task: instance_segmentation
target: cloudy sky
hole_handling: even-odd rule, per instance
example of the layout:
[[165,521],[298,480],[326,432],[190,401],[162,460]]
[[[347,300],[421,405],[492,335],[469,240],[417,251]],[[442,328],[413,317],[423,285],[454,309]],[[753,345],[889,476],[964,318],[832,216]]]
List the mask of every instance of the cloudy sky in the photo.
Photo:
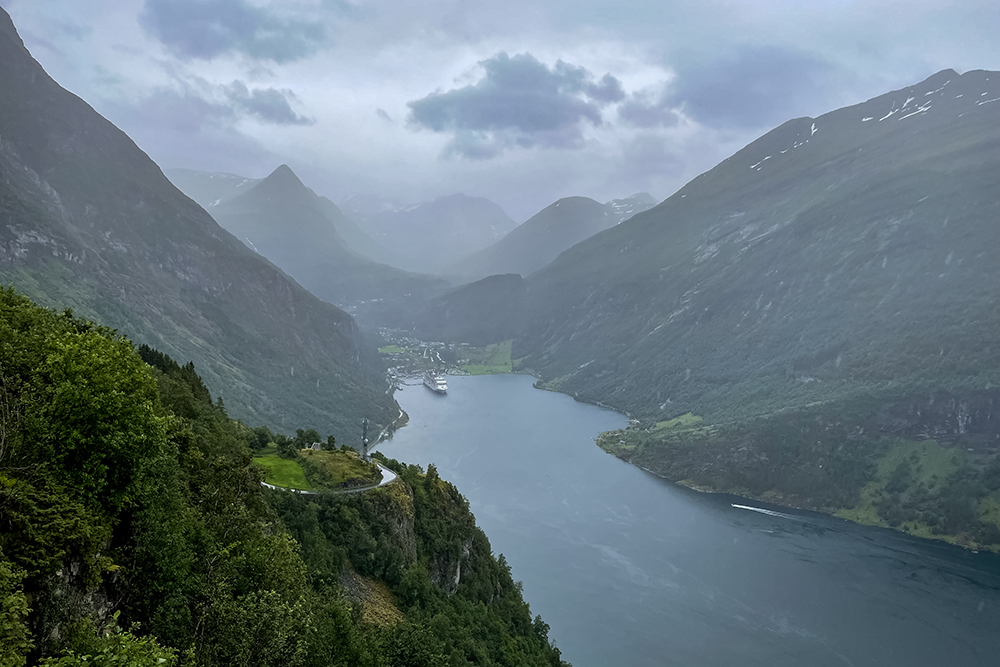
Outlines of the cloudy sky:
[[1000,4],[995,0],[929,1],[915,0],[578,0],[482,2],[447,0],[1,0],[31,52],[58,82],[84,99],[120,127],[163,167],[182,167],[260,177],[286,162],[316,191],[337,201],[354,194],[377,194],[409,204],[456,192],[489,197],[521,221],[562,196],[585,195],[602,201],[646,190],[661,199],[767,130],[792,117],[817,115],[920,80],[939,70],[1000,69]]

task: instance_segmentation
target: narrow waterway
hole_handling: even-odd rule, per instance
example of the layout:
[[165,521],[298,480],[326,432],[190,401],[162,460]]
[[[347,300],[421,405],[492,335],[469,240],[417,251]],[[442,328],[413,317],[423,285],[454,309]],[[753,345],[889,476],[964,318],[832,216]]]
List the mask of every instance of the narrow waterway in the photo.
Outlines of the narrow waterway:
[[441,397],[421,386],[407,386],[395,396],[411,418],[408,425],[379,447],[387,456],[426,466],[430,462],[468,498],[496,553],[504,553],[533,610],[551,626],[550,636],[575,666],[881,666],[1000,665],[1000,558],[810,513],[797,512],[731,496],[698,493],[676,486],[603,453],[592,440],[601,431],[625,426],[624,416],[577,402],[566,396],[534,389],[528,376],[449,377],[449,393]]

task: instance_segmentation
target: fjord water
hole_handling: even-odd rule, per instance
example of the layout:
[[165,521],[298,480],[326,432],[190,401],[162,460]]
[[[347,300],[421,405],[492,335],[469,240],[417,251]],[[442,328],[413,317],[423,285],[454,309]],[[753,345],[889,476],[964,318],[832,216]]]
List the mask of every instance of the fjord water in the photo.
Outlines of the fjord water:
[[532,387],[530,376],[449,377],[449,394],[441,397],[416,384],[395,395],[411,421],[379,449],[390,457],[424,466],[431,463],[464,494],[497,553],[504,553],[533,610],[551,626],[550,636],[574,665],[833,666],[997,665],[1000,658],[1000,558],[811,513],[793,511],[727,495],[698,493],[676,486],[602,452],[592,441],[599,431],[624,427],[625,416]]

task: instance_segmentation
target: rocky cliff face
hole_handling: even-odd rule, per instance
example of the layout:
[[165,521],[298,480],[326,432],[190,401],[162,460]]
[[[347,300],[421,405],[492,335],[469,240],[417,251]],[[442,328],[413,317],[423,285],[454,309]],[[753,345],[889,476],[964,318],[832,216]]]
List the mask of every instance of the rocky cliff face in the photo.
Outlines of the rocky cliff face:
[[378,505],[387,522],[388,528],[387,536],[392,544],[398,547],[405,556],[407,565],[417,561],[417,550],[415,528],[415,515],[413,493],[409,486],[399,480],[370,494]]
[[879,429],[879,433],[890,434],[915,440],[932,439],[948,447],[961,447],[984,454],[1000,452],[1000,389],[960,392],[939,391],[897,402],[879,409],[869,424]]
[[463,581],[463,564],[468,565],[472,551],[472,538],[470,537],[463,541],[457,554],[443,553],[437,553],[432,562],[430,572],[430,578],[432,583],[450,595],[455,594]]
[[92,572],[93,564],[86,563],[78,557],[72,556],[66,558],[58,570],[44,580],[37,590],[30,592],[28,603],[37,613],[31,617],[31,632],[36,639],[35,654],[51,654],[68,640],[74,631],[88,631],[91,627],[98,628],[107,625],[116,606],[107,585],[98,585],[88,573]]

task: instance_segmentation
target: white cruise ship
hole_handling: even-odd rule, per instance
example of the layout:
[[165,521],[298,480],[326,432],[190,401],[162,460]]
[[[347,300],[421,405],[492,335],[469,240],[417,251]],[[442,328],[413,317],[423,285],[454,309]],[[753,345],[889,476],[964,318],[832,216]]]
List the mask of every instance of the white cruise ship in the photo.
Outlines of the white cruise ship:
[[423,378],[423,384],[430,389],[438,393],[445,394],[448,388],[446,380],[443,374],[427,371]]

